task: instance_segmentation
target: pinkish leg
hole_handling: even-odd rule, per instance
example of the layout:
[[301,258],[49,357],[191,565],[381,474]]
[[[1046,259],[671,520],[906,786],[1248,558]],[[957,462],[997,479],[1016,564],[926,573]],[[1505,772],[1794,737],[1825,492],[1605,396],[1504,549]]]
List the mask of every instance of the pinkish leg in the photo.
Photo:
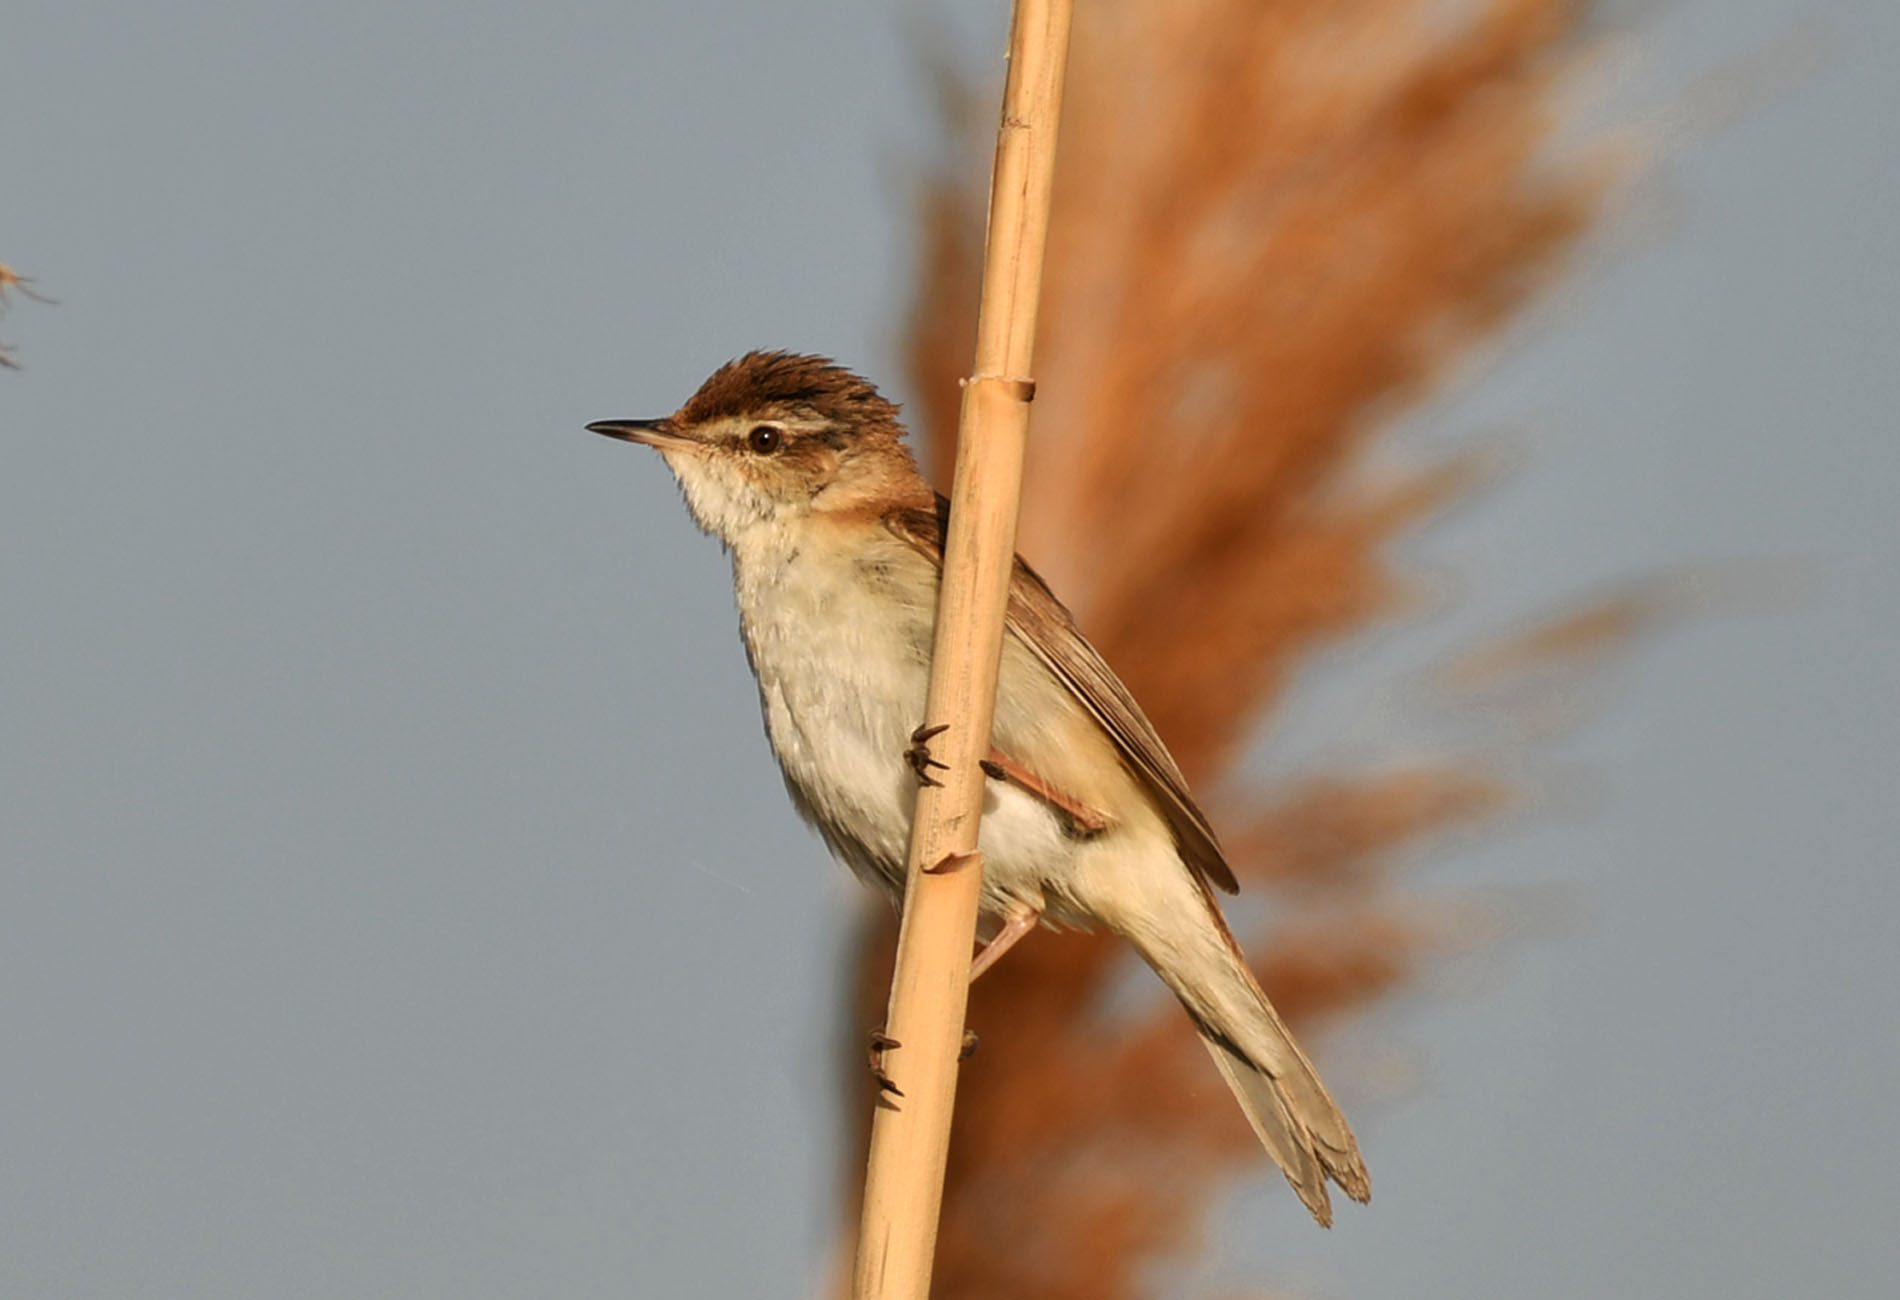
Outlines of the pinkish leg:
[[1011,915],[999,931],[976,955],[973,961],[969,978],[972,983],[998,960],[1021,939],[1036,927],[1040,919],[1040,914],[1034,911],[1022,911]]
[[993,748],[983,764],[984,771],[989,777],[1014,784],[1053,807],[1068,818],[1074,829],[1089,834],[1097,833],[1107,828],[1109,820],[1106,816],[1051,786],[1034,773]]

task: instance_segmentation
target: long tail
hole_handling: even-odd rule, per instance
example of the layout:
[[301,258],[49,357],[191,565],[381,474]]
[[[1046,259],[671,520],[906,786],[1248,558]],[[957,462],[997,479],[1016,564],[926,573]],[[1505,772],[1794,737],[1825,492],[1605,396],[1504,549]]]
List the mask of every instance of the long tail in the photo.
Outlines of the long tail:
[[1370,1179],[1347,1121],[1251,973],[1234,939],[1210,901],[1197,917],[1176,919],[1166,934],[1140,932],[1148,927],[1130,927],[1127,936],[1192,1016],[1209,1051],[1259,1139],[1307,1208],[1322,1226],[1331,1226],[1332,1212],[1326,1184],[1328,1178],[1355,1201],[1370,1200]]

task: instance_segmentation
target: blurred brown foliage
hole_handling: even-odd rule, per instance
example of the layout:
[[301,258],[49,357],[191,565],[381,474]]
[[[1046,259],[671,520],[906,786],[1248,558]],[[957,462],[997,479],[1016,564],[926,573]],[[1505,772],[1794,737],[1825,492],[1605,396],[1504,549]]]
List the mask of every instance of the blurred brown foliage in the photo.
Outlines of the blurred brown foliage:
[[[1393,610],[1404,589],[1390,569],[1389,543],[1470,485],[1470,466],[1444,462],[1371,487],[1363,470],[1370,437],[1550,281],[1603,206],[1607,169],[1553,149],[1560,95],[1581,60],[1588,5],[1567,0],[1184,0],[1098,0],[1077,12],[1037,368],[1039,387],[1019,542],[1140,699],[1206,803],[1249,896],[1267,895],[1278,925],[1249,944],[1273,1001],[1308,1034],[1405,987],[1445,937],[1435,911],[1401,892],[1390,868],[1396,851],[1496,812],[1510,784],[1461,763],[1311,776],[1276,788],[1247,782],[1235,765],[1307,656]],[[1128,1300],[1152,1293],[1156,1263],[1188,1252],[1227,1180],[1270,1170],[1174,1004],[1157,996],[1134,1012],[1106,1006],[1128,958],[1097,937],[1040,935],[1021,945],[973,990],[971,1021],[983,1044],[961,1082],[934,1293],[941,1300]],[[953,111],[946,164],[923,189],[920,279],[908,339],[908,369],[939,482],[948,480],[959,378],[970,362],[991,119]],[[1640,611],[1609,606],[1501,649],[1501,668],[1627,628]],[[864,938],[856,1027],[879,1023],[887,988],[891,925],[881,916]],[[982,103],[950,81],[946,105]]]

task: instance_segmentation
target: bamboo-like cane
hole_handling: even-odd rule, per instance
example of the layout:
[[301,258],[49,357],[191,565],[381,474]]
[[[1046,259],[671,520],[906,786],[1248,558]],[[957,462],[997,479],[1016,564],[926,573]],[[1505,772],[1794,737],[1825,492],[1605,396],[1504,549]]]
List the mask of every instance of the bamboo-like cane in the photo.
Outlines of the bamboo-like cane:
[[995,156],[974,373],[965,383],[926,718],[948,728],[930,740],[934,756],[947,765],[940,784],[919,792],[907,861],[907,889],[886,1033],[898,1046],[886,1049],[882,1064],[896,1090],[882,1097],[873,1121],[854,1284],[855,1300],[927,1300],[947,1155],[981,877],[977,846],[984,778],[979,764],[988,754],[1033,381],[1030,370],[1053,174],[1053,158],[1072,8],[1071,0],[1018,0],[1013,16],[1007,77]]

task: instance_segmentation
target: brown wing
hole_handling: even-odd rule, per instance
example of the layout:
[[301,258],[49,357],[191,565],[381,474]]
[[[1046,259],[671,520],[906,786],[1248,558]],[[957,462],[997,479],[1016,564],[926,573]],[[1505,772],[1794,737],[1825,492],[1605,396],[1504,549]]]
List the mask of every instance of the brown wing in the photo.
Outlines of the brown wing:
[[[1151,792],[1169,822],[1184,861],[1208,883],[1230,894],[1238,891],[1237,882],[1222,853],[1213,830],[1189,793],[1184,776],[1130,692],[1075,626],[1072,617],[1039,576],[1018,555],[1013,569],[1006,623],[1087,709]],[[908,507],[883,516],[887,528],[941,568],[949,502],[939,495],[935,511]]]

